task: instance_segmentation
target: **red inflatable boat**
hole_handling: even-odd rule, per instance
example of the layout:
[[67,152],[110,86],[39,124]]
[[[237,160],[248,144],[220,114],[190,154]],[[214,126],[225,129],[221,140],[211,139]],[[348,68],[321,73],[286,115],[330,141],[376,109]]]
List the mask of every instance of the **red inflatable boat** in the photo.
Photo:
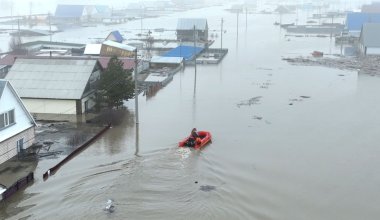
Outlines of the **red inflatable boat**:
[[[200,141],[194,144],[196,145],[192,147],[196,148],[194,149],[199,149],[203,147],[208,143],[211,141],[211,133],[207,131],[199,131],[197,132],[200,138]],[[188,146],[188,141],[190,137],[191,136],[186,137],[186,138],[179,142],[179,147],[190,147],[192,146]]]

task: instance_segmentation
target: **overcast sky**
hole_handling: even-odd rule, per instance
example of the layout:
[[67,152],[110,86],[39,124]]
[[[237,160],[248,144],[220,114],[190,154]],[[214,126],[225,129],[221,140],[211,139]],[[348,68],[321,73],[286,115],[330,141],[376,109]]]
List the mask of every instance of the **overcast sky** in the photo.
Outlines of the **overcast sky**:
[[[0,16],[9,16],[11,13],[11,7],[13,15],[22,15],[29,14],[31,9],[32,13],[54,13],[57,4],[105,4],[116,8],[125,7],[132,2],[137,2],[140,0],[0,0]],[[367,3],[373,0],[323,0],[326,2],[340,2],[341,4],[345,4],[349,7],[354,7],[359,5],[362,3]],[[267,1],[274,2],[321,2],[321,0],[259,0],[245,0],[245,1],[250,2],[257,2],[255,1],[263,2]],[[236,2],[245,2],[242,0],[238,1],[225,0],[226,3],[234,4],[232,3]],[[153,1],[155,0],[148,0]]]

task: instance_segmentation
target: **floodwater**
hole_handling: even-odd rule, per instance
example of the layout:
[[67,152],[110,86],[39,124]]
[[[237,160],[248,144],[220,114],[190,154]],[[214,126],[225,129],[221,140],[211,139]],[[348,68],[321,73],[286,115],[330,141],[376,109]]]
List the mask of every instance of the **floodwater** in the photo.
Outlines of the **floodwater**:
[[[279,18],[275,15],[248,15],[248,29],[245,28],[245,16],[240,16],[238,40],[236,30],[236,16],[216,7],[185,12],[155,19],[144,20],[144,24],[175,26],[177,17],[206,16],[211,29],[217,29],[222,16],[225,21],[224,26],[227,32],[223,37],[223,47],[229,48],[229,53],[219,65],[197,66],[196,83],[194,68],[189,67],[175,75],[174,80],[152,98],[139,97],[139,127],[135,126],[133,100],[126,104],[130,110],[121,126],[114,127],[95,143],[77,157],[66,164],[54,175],[44,182],[41,176],[47,169],[55,164],[58,160],[41,160],[37,166],[35,183],[10,200],[0,212],[7,219],[125,219],[281,219],[285,220],[304,219],[314,220],[359,219],[378,219],[380,199],[378,168],[380,164],[380,150],[378,146],[380,127],[380,77],[373,77],[352,72],[320,67],[291,66],[280,58],[289,56],[306,55],[315,50],[339,54],[339,48],[328,38],[291,38],[289,42],[282,31],[272,24]],[[178,149],[177,142],[190,133],[193,127],[212,132],[213,138],[212,143],[202,150]],[[114,201],[115,210],[112,214],[104,210],[109,198]],[[127,25],[139,27],[141,22],[137,21]],[[219,37],[212,47],[219,47]],[[288,15],[290,20],[295,15]]]

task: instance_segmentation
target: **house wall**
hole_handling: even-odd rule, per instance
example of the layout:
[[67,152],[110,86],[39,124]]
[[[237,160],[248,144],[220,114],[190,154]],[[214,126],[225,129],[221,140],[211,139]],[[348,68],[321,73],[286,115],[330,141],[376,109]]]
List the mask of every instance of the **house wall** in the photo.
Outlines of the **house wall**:
[[[193,41],[194,39],[194,31],[192,30],[177,30],[177,40],[188,41]],[[196,34],[196,40],[199,41],[199,40],[206,41],[208,40],[208,31],[206,30],[207,31],[195,30],[199,33]]]
[[12,92],[7,86],[4,90],[0,100],[0,114],[7,112],[13,109],[14,109],[15,119],[15,123],[4,128],[0,129],[0,142],[4,141],[4,140],[17,134],[35,125],[33,123],[31,120],[25,112],[22,107],[22,106],[19,101]]
[[33,144],[35,136],[34,126],[28,129],[21,132],[10,138],[5,140],[5,141],[0,142],[0,164],[1,164],[8,160],[17,155],[18,151],[17,146],[17,141],[23,139],[23,149],[27,149],[28,148]]
[[76,100],[65,100],[43,99],[34,99],[22,98],[22,100],[27,108],[31,113],[40,113],[47,114],[45,113],[54,114],[76,114]]
[[101,48],[100,55],[103,56],[107,56],[112,57],[110,56],[125,57],[129,57],[133,58],[134,57],[134,53],[133,51],[129,51],[114,47],[106,45],[103,44]]

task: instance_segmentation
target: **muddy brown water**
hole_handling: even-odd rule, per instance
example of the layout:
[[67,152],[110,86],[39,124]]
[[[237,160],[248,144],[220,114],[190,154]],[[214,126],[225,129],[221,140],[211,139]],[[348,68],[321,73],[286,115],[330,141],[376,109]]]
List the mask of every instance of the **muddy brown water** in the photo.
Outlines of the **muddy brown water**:
[[[355,72],[319,67],[292,66],[280,59],[291,54],[307,54],[314,50],[339,52],[338,48],[327,38],[293,38],[288,42],[278,27],[271,25],[277,20],[277,15],[249,15],[249,29],[244,28],[245,20],[241,17],[239,41],[236,42],[236,16],[218,8],[208,8],[146,21],[146,25],[151,21],[152,25],[166,22],[174,27],[178,17],[192,16],[206,13],[211,30],[218,27],[221,16],[225,19],[224,47],[228,47],[230,51],[221,64],[213,66],[198,66],[196,84],[194,89],[194,67],[189,67],[175,75],[173,81],[147,101],[145,96],[140,96],[139,109],[140,123],[137,129],[134,122],[133,101],[126,103],[130,110],[125,117],[122,125],[111,129],[100,139],[44,182],[42,176],[46,169],[54,165],[58,160],[41,160],[36,169],[36,182],[10,200],[0,211],[0,216],[6,219],[17,219],[27,217],[31,219],[261,219],[282,219],[286,220],[303,219],[377,219],[380,214],[378,207],[380,200],[378,168],[380,164],[380,151],[378,147],[380,96],[380,78],[366,75],[359,75]],[[177,148],[177,142],[190,133],[192,127],[213,132],[213,142],[201,151]],[[114,200],[115,210],[112,214],[104,210],[108,199]],[[140,26],[139,21],[130,25]],[[214,48],[220,44],[217,38]]]

